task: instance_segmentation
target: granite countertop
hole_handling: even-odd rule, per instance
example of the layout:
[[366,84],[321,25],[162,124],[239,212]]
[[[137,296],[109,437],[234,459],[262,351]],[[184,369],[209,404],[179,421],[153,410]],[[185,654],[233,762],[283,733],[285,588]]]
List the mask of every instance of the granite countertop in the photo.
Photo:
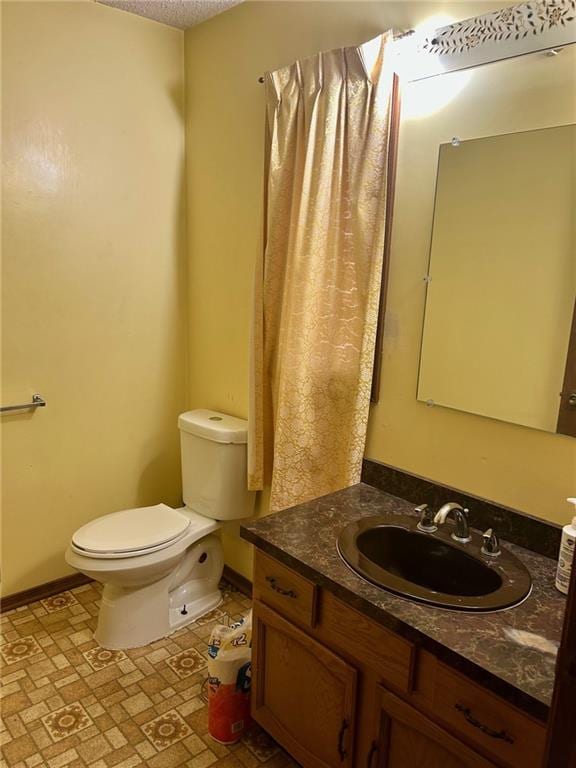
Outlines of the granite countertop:
[[507,542],[502,543],[525,564],[533,579],[532,593],[521,605],[498,612],[486,613],[455,612],[422,604],[395,595],[369,583],[356,574],[341,560],[336,548],[337,535],[347,524],[363,517],[381,514],[414,514],[411,503],[362,483],[352,487],[243,525],[240,533],[247,540],[382,624],[435,653],[440,658],[537,717],[546,718],[554,685],[556,651],[560,641],[566,600],[554,587],[556,562],[548,558]]

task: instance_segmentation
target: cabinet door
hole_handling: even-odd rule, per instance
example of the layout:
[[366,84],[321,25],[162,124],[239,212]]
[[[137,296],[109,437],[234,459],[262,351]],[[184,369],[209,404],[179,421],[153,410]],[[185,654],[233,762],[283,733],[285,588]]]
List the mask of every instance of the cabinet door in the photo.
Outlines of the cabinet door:
[[278,741],[305,768],[335,768],[352,766],[355,698],[357,671],[333,653],[256,600],[254,605],[252,713],[256,721]]
[[439,727],[411,706],[381,688],[380,699],[380,734],[372,752],[369,768],[418,768],[495,768],[494,765]]

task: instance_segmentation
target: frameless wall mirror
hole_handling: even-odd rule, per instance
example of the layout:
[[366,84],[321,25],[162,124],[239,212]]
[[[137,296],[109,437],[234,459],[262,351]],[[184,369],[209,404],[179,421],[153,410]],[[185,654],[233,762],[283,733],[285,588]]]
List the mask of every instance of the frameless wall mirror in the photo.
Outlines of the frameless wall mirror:
[[[436,139],[437,171],[418,388],[419,400],[529,427],[576,436],[576,305],[576,102],[576,46],[571,45],[556,55],[538,53],[479,67],[449,109],[422,119]],[[434,87],[433,81],[454,75],[432,77],[427,87]]]

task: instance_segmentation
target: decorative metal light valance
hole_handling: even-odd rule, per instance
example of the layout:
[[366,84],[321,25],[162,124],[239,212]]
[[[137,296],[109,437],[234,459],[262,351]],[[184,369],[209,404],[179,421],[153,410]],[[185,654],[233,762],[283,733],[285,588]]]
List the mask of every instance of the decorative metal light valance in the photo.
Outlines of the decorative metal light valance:
[[416,79],[541,50],[553,49],[576,42],[576,0],[531,0],[526,2],[439,28],[417,41],[415,55],[418,62],[410,79]]

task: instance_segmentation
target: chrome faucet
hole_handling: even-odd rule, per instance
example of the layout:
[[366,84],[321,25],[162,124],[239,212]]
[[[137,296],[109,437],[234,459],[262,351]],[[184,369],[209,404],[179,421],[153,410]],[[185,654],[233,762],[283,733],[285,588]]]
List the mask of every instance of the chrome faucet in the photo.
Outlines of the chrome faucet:
[[469,510],[456,503],[451,502],[443,505],[434,517],[434,523],[440,525],[444,524],[449,516],[454,517],[455,527],[455,531],[451,534],[451,538],[461,543],[468,543],[471,539],[467,515]]

